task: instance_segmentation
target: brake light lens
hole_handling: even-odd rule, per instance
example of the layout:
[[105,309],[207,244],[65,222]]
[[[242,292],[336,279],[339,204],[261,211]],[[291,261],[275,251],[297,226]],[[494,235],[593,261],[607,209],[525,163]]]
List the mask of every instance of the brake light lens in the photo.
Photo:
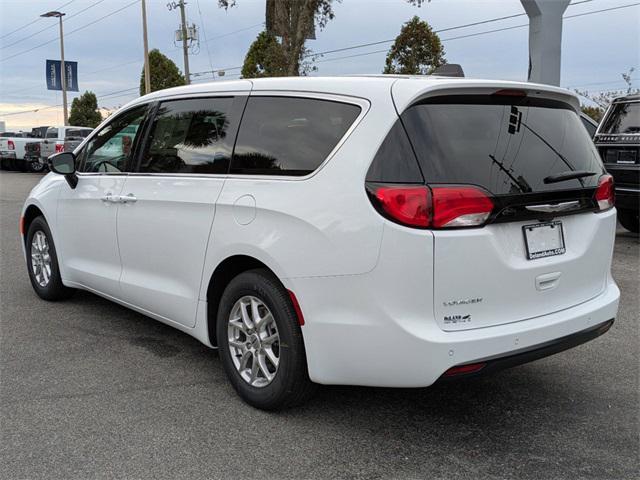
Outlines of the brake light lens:
[[595,199],[597,202],[600,211],[608,210],[614,206],[615,198],[615,194],[613,176],[606,174],[601,176],[598,183],[598,186],[595,193]]
[[432,227],[437,228],[462,227],[471,227],[483,225],[494,208],[493,202],[488,194],[479,188],[471,186],[453,186],[451,187],[432,187],[433,209]]
[[403,225],[413,227],[425,228],[429,227],[430,214],[429,210],[430,206],[430,192],[427,186],[397,185],[386,185],[377,187],[374,192],[379,208],[391,219]]
[[58,153],[64,152],[64,144],[56,144],[55,147],[55,152]]
[[402,225],[418,228],[445,228],[476,227],[485,223],[494,208],[494,204],[488,193],[478,187],[470,186],[437,186],[429,187],[422,185],[375,185],[368,185],[368,190],[373,203],[384,216]]
[[11,150],[15,150],[15,144],[12,140],[8,140],[8,149]]

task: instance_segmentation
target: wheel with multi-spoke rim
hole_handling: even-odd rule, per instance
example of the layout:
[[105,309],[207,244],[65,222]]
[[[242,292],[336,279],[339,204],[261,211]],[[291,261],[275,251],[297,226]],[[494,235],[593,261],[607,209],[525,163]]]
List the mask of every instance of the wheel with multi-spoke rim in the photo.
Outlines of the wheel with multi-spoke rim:
[[296,313],[287,292],[278,280],[267,270],[258,269],[242,273],[232,280],[223,293],[218,310],[216,334],[223,366],[234,388],[246,402],[260,409],[273,410],[300,404],[312,394],[314,385],[309,379],[301,330]]
[[67,298],[73,293],[73,289],[64,286],[61,279],[55,247],[51,233],[47,223],[43,217],[39,216],[33,220],[28,228],[25,247],[26,247],[27,266],[31,283],[36,293],[43,299],[53,301]]

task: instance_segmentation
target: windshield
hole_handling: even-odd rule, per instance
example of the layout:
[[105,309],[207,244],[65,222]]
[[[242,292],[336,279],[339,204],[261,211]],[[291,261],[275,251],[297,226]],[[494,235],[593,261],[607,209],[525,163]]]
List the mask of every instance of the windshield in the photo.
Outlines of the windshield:
[[628,103],[617,103],[613,105],[611,110],[604,120],[600,133],[605,134],[640,134],[640,102],[630,102]]
[[603,170],[599,156],[577,113],[568,105],[560,102],[524,97],[461,95],[434,98],[413,106],[402,114],[402,120],[416,153],[427,183],[475,184],[497,195],[590,187],[595,187]]

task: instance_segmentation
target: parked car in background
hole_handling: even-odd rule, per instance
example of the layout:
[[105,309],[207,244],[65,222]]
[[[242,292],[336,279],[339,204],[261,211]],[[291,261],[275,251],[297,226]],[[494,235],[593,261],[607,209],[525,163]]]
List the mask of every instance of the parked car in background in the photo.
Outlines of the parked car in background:
[[28,195],[20,221],[23,251],[34,291],[45,300],[63,300],[77,288],[89,290],[179,329],[220,350],[219,358],[235,390],[250,404],[267,410],[302,403],[313,391],[313,383],[395,387],[425,387],[438,381],[484,374],[547,356],[596,338],[610,329],[618,310],[619,290],[610,272],[616,224],[612,181],[580,119],[579,99],[568,90],[535,84],[440,77],[382,76],[365,77],[294,77],[217,82],[163,90],[138,98],[116,112],[73,152],[58,153],[49,159],[52,170]]
[[607,110],[596,133],[595,142],[607,170],[613,177],[615,181],[616,206],[618,213],[618,221],[629,231],[638,234],[640,229],[639,213],[640,209],[640,94],[616,98]]
[[597,130],[598,124],[594,119],[585,113],[581,112],[580,117],[583,124],[589,134],[589,136],[593,139],[595,135]]
[[48,126],[34,127],[30,132],[5,132],[0,135],[0,168],[14,170],[42,171],[43,167],[36,153],[40,148],[39,144],[44,139]]
[[77,146],[94,130],[86,127],[64,126],[58,127],[49,127],[42,142],[40,156],[44,165],[47,159],[51,154],[67,151],[72,151]]

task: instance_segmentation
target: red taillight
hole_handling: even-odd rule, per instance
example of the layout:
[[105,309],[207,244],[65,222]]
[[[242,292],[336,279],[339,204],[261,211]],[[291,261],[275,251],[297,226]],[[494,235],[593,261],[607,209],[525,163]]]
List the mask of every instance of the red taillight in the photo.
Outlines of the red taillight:
[[432,187],[433,216],[431,224],[435,228],[460,227],[469,227],[482,225],[487,219],[493,209],[494,205],[489,195],[479,188],[470,186],[453,186],[449,187]]
[[376,188],[374,193],[380,207],[388,217],[401,224],[408,226],[425,228],[429,226],[430,214],[429,210],[430,202],[430,193],[428,188],[424,186],[398,185],[380,186]]
[[455,366],[447,370],[442,376],[448,377],[465,374],[475,373],[479,371],[485,367],[486,363],[477,363],[473,364],[470,364]]
[[11,150],[15,150],[15,144],[12,140],[8,140],[8,149]]
[[608,210],[614,206],[615,196],[614,183],[613,178],[610,174],[606,174],[601,176],[598,183],[598,186],[595,193],[595,199],[597,202],[600,211]]
[[56,144],[55,147],[55,152],[58,153],[64,152],[64,144]]
[[482,189],[472,186],[435,186],[431,187],[414,185],[375,185],[367,187],[373,197],[372,201],[385,216],[392,220],[405,226],[423,228],[444,228],[481,226],[486,221],[493,209],[494,205],[489,195]]

